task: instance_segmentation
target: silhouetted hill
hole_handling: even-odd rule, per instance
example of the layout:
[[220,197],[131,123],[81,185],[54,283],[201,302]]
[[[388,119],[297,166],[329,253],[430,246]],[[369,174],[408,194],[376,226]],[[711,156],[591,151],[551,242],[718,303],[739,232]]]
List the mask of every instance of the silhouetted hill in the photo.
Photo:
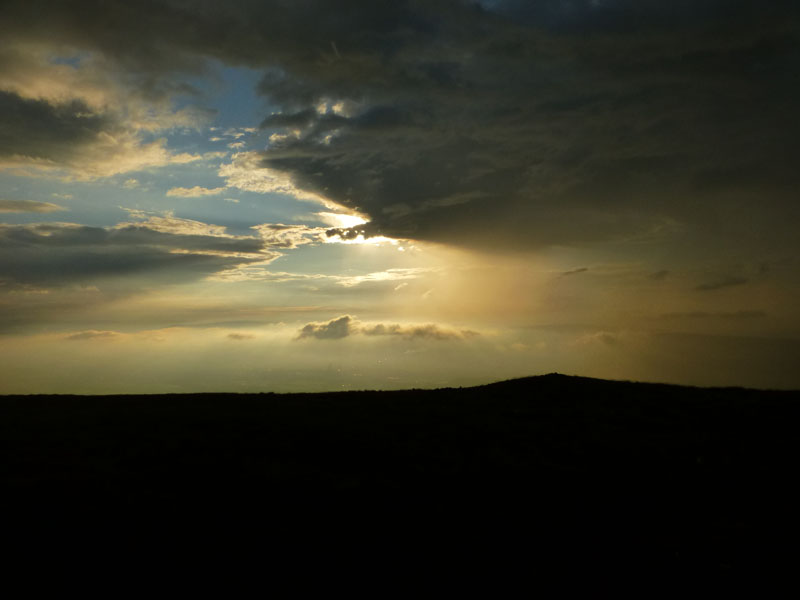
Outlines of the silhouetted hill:
[[70,539],[96,537],[111,547],[122,540],[155,550],[210,548],[249,555],[322,556],[329,563],[356,561],[364,570],[413,563],[412,571],[463,572],[464,584],[483,572],[502,572],[507,580],[569,572],[601,590],[623,579],[649,581],[656,589],[679,588],[679,582],[704,580],[718,590],[740,584],[744,579],[794,568],[789,547],[797,541],[798,495],[794,487],[800,453],[800,393],[616,382],[552,374],[462,389],[306,394],[235,394],[0,397],[0,430],[4,451],[2,507],[19,548],[34,552]]

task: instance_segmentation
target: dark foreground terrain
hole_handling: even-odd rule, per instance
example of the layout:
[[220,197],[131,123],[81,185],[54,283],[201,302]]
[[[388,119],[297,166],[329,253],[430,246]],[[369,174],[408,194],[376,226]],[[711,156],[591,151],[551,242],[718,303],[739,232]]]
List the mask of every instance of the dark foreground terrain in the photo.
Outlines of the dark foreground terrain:
[[148,557],[171,555],[176,562],[194,553],[251,565],[268,580],[288,569],[313,578],[320,567],[337,573],[340,581],[359,581],[380,572],[383,589],[426,574],[435,574],[444,588],[521,583],[535,587],[544,579],[595,591],[590,597],[603,596],[622,582],[644,584],[648,593],[669,590],[687,595],[689,583],[719,591],[750,583],[764,585],[797,571],[798,480],[800,393],[725,389],[701,389],[549,375],[462,389],[306,394],[220,394],[88,397],[68,396],[0,396],[0,429],[4,456],[2,506],[8,549],[37,561],[46,553],[74,553],[86,544],[116,557],[124,548]]

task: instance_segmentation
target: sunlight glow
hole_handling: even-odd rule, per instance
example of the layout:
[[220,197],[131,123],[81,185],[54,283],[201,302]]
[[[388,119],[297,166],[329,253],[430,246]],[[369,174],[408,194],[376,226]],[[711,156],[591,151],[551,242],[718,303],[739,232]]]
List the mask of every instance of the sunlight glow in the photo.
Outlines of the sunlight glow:
[[349,228],[365,224],[369,222],[361,216],[356,214],[347,214],[328,212],[320,212],[315,214],[325,223],[334,227],[341,228]]
[[388,245],[386,244],[397,246],[400,242],[400,240],[386,237],[384,236],[375,236],[367,238],[361,235],[351,239],[344,239],[338,235],[334,235],[325,240],[326,243],[333,243],[355,245],[371,245],[375,246]]

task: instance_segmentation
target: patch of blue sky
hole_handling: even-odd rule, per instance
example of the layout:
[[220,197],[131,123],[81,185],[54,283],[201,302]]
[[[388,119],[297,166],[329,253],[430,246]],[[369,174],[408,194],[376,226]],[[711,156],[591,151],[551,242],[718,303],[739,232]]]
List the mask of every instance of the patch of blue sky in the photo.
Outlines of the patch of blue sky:
[[[242,67],[227,67],[216,61],[210,61],[208,73],[184,79],[189,87],[198,92],[176,95],[172,109],[178,111],[185,109],[195,111],[200,117],[196,128],[180,127],[165,131],[157,131],[143,137],[144,143],[166,137],[167,146],[172,153],[208,154],[226,152],[230,154],[241,151],[262,150],[267,144],[267,134],[258,130],[258,125],[271,110],[265,99],[256,93],[256,86],[261,77],[260,71]],[[209,169],[205,166],[206,180],[212,179],[217,169]],[[180,171],[173,166],[166,170],[177,175]],[[187,185],[176,183],[179,187],[191,187],[202,183]]]
[[82,62],[91,56],[91,53],[87,52],[73,52],[69,54],[48,56],[48,62],[55,65],[67,65],[76,68],[80,67]]
[[111,225],[119,221],[124,212],[118,208],[119,202],[113,201],[123,192],[129,192],[119,187],[98,182],[67,182],[54,178],[36,178],[17,176],[0,172],[0,187],[3,199],[16,200],[23,200],[52,203],[64,208],[66,210],[43,213],[0,213],[0,223],[19,224],[43,222],[66,222],[97,226]]
[[168,198],[161,205],[167,207],[178,217],[196,220],[226,227],[229,233],[236,235],[254,235],[252,227],[266,223],[300,224],[308,222],[298,218],[298,202],[294,198],[278,194],[263,194],[226,190],[217,196],[197,198]]
[[[142,209],[161,211],[173,210],[176,214],[197,220],[232,227],[241,232],[243,228],[265,223],[299,223],[308,221],[301,217],[323,209],[318,204],[299,200],[286,194],[249,192],[226,186],[227,182],[217,174],[220,164],[228,158],[206,160],[117,176],[116,185],[123,188],[130,179],[137,181],[133,191],[140,190],[139,204]],[[219,191],[212,195],[189,197],[167,195],[175,188],[191,189],[196,187]]]
[[189,77],[184,80],[199,92],[199,96],[194,94],[186,94],[178,98],[176,108],[179,109],[199,104],[217,111],[208,125],[225,130],[232,128],[256,127],[270,111],[267,101],[256,93],[256,87],[262,76],[262,71],[244,67],[227,67],[216,61],[210,61],[209,66],[211,76],[207,73],[194,77]]

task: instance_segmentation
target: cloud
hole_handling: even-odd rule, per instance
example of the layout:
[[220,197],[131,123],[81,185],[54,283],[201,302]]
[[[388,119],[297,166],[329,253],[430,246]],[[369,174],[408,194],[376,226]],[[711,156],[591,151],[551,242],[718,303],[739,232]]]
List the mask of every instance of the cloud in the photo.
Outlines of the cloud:
[[[280,283],[294,281],[328,281],[345,288],[350,288],[366,284],[392,284],[394,290],[400,289],[406,285],[408,281],[420,278],[426,274],[434,273],[438,269],[417,267],[411,268],[396,268],[383,271],[373,272],[363,275],[351,276],[317,273],[313,274],[272,271],[268,269],[269,263],[252,263],[215,275],[214,280],[237,281],[271,281]],[[268,237],[264,239],[270,248],[282,249],[299,245],[288,246],[289,243],[295,243],[290,239],[284,241],[279,238],[272,239]],[[404,282],[399,285],[393,285],[397,281]],[[300,234],[306,233],[301,229]]]
[[711,312],[701,311],[673,312],[661,314],[661,318],[668,319],[698,319],[702,320],[709,319],[743,320],[758,319],[768,316],[766,312],[759,310],[740,310],[732,312]]
[[588,268],[584,267],[580,268],[578,268],[571,270],[566,271],[561,273],[561,276],[568,276],[581,273],[588,271]]
[[324,323],[309,323],[300,330],[297,339],[307,338],[324,339],[342,339],[353,335],[362,334],[368,336],[394,336],[412,340],[416,339],[439,340],[461,340],[478,336],[477,332],[466,330],[457,330],[435,324],[401,324],[363,323],[347,314]]
[[298,339],[306,338],[327,339],[341,339],[349,336],[358,329],[352,317],[348,315],[345,315],[325,323],[310,323],[304,326],[300,331],[298,335]]
[[233,333],[229,333],[227,336],[228,339],[236,341],[245,341],[255,339],[255,336],[251,334]]
[[[796,51],[800,5],[790,0],[773,0],[766,11],[758,0],[676,2],[620,0],[590,1],[374,2],[370,0],[282,2],[191,3],[156,0],[140,5],[120,1],[5,2],[0,30],[5,51],[0,63],[1,160],[8,168],[68,169],[78,177],[89,178],[180,161],[154,133],[202,121],[203,110],[183,114],[174,100],[193,94],[189,80],[212,69],[212,62],[259,69],[264,73],[259,89],[273,112],[261,125],[273,142],[262,152],[238,152],[219,172],[229,186],[252,192],[275,193],[346,207],[370,217],[365,234],[436,241],[490,249],[523,249],[657,238],[683,226],[710,243],[709,231],[737,226],[737,210],[753,217],[741,235],[793,245],[792,218],[800,176],[791,159],[800,129]],[[718,236],[716,244],[735,244],[735,236]],[[215,136],[238,140],[242,130]]]
[[95,340],[106,340],[119,338],[122,334],[116,331],[102,330],[87,330],[67,335],[64,339],[72,341]]
[[336,277],[338,284],[347,287],[352,287],[367,283],[373,283],[403,281],[416,279],[423,275],[435,271],[431,268],[427,268],[417,267],[415,268],[395,268],[382,271],[369,273],[364,275],[354,276],[340,276]]
[[670,274],[670,270],[660,270],[652,273],[647,276],[651,279],[658,281],[666,279]]
[[375,325],[365,325],[361,330],[362,333],[369,336],[397,336],[410,339],[453,340],[459,340],[478,336],[478,333],[470,330],[456,330],[447,328],[434,324],[413,325],[385,324],[377,324]]
[[201,160],[201,156],[184,153],[175,154],[167,149],[165,137],[145,142],[142,129],[123,115],[116,114],[104,107],[93,107],[83,98],[73,98],[66,100],[53,100],[26,97],[10,91],[0,90],[0,170],[10,170],[25,174],[49,173],[87,180],[153,167],[180,164]]
[[166,211],[161,214],[154,214],[135,209],[124,209],[135,221],[120,223],[113,227],[118,230],[143,230],[185,236],[191,236],[208,241],[208,238],[217,238],[213,245],[220,250],[225,246],[240,252],[242,248],[249,246],[252,252],[257,252],[264,248],[264,244],[252,237],[231,235],[227,233],[226,227],[189,219],[175,217],[172,211]]
[[182,187],[175,187],[168,190],[166,195],[172,197],[177,197],[192,198],[218,195],[222,193],[227,189],[226,187],[206,188],[199,186],[195,186],[190,188]]
[[293,249],[299,246],[309,244],[318,243],[324,240],[325,228],[309,227],[304,225],[262,224],[251,228],[257,231],[266,245],[272,248],[285,249]]
[[226,180],[227,187],[231,187],[245,191],[261,193],[278,193],[292,196],[298,199],[316,202],[334,208],[339,208],[325,199],[325,197],[299,188],[295,185],[291,176],[285,172],[280,170],[266,167],[261,156],[255,152],[240,152],[233,155],[230,163],[221,165],[218,171],[218,175]]
[[694,289],[698,291],[713,291],[729,287],[739,286],[748,283],[749,279],[742,277],[736,277],[732,276],[698,285]]
[[90,145],[110,124],[109,119],[102,114],[95,113],[87,104],[77,99],[67,103],[53,104],[41,99],[25,98],[8,91],[0,91],[0,113],[2,120],[0,131],[0,157],[29,157],[34,159],[57,160],[68,160],[66,155],[75,150]]
[[621,343],[620,335],[604,331],[599,331],[583,335],[572,341],[570,345],[575,346],[587,346],[600,345],[610,347],[614,347],[620,345]]
[[[339,43],[323,69],[290,54],[265,77],[260,90],[282,109],[261,124],[281,141],[261,152],[259,167],[290,174],[291,184],[368,215],[372,223],[357,229],[368,234],[451,242],[470,246],[534,247],[656,237],[685,222],[706,230],[720,225],[700,204],[723,208],[732,193],[757,203],[764,194],[778,207],[791,205],[791,190],[800,182],[785,157],[800,129],[792,100],[798,90],[792,73],[791,42],[798,10],[783,2],[771,16],[747,1],[735,10],[707,1],[664,11],[657,2],[614,2],[590,7],[588,3],[538,3],[539,9],[522,10],[524,3],[500,2],[497,10],[469,11],[462,5],[382,13],[394,37],[382,47],[378,35]],[[347,116],[316,109],[321,100],[352,102],[355,107]],[[318,8],[322,26],[328,25],[324,8]],[[762,84],[775,95],[756,94]],[[720,107],[720,97],[734,99]]]
[[67,210],[67,209],[54,203],[25,200],[14,200],[0,199],[0,213],[47,213]]
[[237,282],[256,281],[269,281],[279,283],[291,281],[301,281],[327,279],[332,276],[320,274],[304,274],[270,271],[268,267],[272,260],[253,263],[245,265],[240,265],[234,268],[220,272],[208,278],[215,281]]
[[8,285],[37,285],[56,286],[114,278],[136,288],[146,281],[178,282],[195,280],[242,264],[264,261],[275,256],[259,238],[229,236],[211,226],[181,219],[164,217],[141,223],[125,223],[109,228],[94,227],[63,223],[42,223],[26,225],[0,225],[0,281]]

